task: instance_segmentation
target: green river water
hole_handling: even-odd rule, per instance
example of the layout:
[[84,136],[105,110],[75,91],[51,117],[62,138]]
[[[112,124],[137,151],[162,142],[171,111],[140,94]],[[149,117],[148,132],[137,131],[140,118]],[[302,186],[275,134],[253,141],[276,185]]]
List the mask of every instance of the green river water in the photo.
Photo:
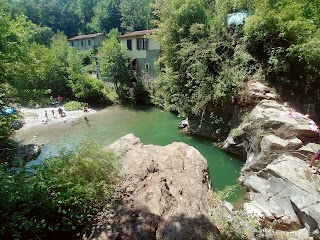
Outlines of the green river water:
[[[240,170],[244,162],[239,157],[229,154],[214,146],[210,140],[184,134],[178,130],[178,125],[180,120],[173,114],[154,107],[143,106],[137,107],[123,106],[115,105],[102,110],[98,114],[88,115],[90,126],[86,125],[84,122],[76,123],[67,130],[59,133],[55,136],[50,136],[50,141],[43,147],[40,157],[35,161],[40,161],[52,155],[56,155],[63,148],[72,149],[85,139],[90,138],[95,140],[101,144],[101,146],[105,146],[113,142],[128,133],[132,133],[139,138],[143,144],[167,145],[173,142],[183,142],[194,147],[207,159],[213,188],[216,190],[222,190],[229,185],[237,185],[237,179],[240,175]],[[244,191],[238,186],[234,195],[227,199],[232,202],[237,202],[243,197]]]

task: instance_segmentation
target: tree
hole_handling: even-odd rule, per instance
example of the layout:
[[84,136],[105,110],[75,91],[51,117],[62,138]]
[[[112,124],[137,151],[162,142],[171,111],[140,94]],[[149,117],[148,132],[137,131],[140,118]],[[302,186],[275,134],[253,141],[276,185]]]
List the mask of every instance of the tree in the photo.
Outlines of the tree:
[[109,32],[107,39],[98,50],[98,61],[101,71],[102,78],[107,82],[112,82],[115,86],[119,94],[121,89],[121,88],[125,86],[130,87],[131,85],[131,62],[126,50],[118,40],[119,32],[114,29]]
[[124,30],[125,28],[125,31],[130,32],[140,30],[150,29],[151,25],[151,21],[154,19],[154,15],[152,13],[151,4],[155,1],[151,0],[144,0],[140,1],[136,0],[122,0],[120,6],[121,15],[122,15],[121,21],[121,25]]
[[30,32],[24,29],[25,23],[25,18],[21,17],[15,20],[11,18],[10,12],[9,12],[5,1],[0,0],[0,113],[0,156],[2,159],[6,156],[8,152],[12,151],[9,137],[14,133],[13,124],[19,119],[19,115],[15,114],[10,115],[3,112],[4,107],[8,106],[11,98],[11,92],[15,90],[11,86],[17,77],[23,75],[23,71],[17,71],[19,70],[18,66],[26,61],[25,57],[28,44],[27,40]]
[[94,8],[94,14],[91,20],[91,22],[87,23],[87,27],[92,31],[97,32],[103,32],[108,33],[111,29],[116,28],[120,29],[120,19],[121,17],[119,9],[120,0],[100,0],[96,5]]
[[266,78],[272,85],[276,87],[286,101],[298,101],[301,109],[306,111],[314,117],[320,119],[317,114],[320,109],[317,103],[320,99],[320,91],[320,72],[318,66],[320,59],[320,49],[319,45],[320,41],[320,18],[318,13],[320,9],[319,5],[317,1],[296,1],[292,0],[286,1],[255,1],[255,6],[253,14],[247,20],[244,27],[245,36],[247,40],[248,50],[262,63]]
[[68,73],[68,85],[71,89],[75,97],[79,99],[87,102],[98,103],[104,103],[109,102],[109,99],[105,96],[104,91],[104,84],[101,80],[93,78],[85,69],[82,63],[83,59],[81,58],[82,54],[75,50],[74,50],[73,54],[68,56],[70,57],[68,59],[69,65],[67,69]]

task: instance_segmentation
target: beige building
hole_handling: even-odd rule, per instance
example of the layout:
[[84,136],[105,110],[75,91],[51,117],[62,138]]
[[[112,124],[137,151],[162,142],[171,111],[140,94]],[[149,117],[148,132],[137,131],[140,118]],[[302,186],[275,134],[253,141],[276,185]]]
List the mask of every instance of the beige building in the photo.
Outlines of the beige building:
[[130,57],[131,57],[133,65],[138,74],[150,74],[153,78],[156,74],[154,66],[155,61],[160,57],[160,43],[152,38],[152,34],[155,30],[145,30],[141,31],[137,31],[124,34],[119,37],[121,43],[128,51]]
[[69,44],[79,50],[85,50],[92,49],[96,47],[100,47],[101,46],[101,42],[105,39],[105,35],[102,33],[97,33],[95,34],[83,35],[74,37],[68,39]]

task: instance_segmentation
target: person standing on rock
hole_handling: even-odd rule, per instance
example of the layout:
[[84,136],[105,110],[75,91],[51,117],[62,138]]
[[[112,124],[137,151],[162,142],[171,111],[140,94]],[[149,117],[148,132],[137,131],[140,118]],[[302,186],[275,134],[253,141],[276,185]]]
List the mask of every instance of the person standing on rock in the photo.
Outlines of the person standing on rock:
[[52,114],[54,119],[55,118],[54,113],[54,109],[52,109]]
[[315,161],[319,161],[319,164],[315,171],[312,173],[319,174],[320,174],[320,150],[318,150],[313,156],[310,163],[309,167],[312,168],[315,162]]
[[45,116],[48,121],[48,114],[46,110],[45,111]]

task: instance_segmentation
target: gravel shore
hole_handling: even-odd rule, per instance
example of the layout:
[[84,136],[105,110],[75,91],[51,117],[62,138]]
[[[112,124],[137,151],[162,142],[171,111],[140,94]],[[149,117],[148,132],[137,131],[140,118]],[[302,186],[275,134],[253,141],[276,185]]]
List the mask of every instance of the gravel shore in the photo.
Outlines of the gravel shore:
[[[66,116],[65,117],[61,117],[58,112],[58,108],[39,108],[35,109],[25,108],[18,109],[23,117],[23,127],[16,131],[15,132],[14,137],[16,140],[25,144],[34,143],[35,137],[39,135],[36,142],[37,143],[45,144],[46,143],[45,139],[41,140],[41,136],[59,132],[65,132],[72,127],[76,125],[82,125],[87,122],[85,120],[91,119],[88,117],[100,111],[89,109],[88,113],[82,110],[70,111],[65,111],[63,107],[59,107],[65,112]],[[47,123],[42,122],[47,119],[47,122]],[[45,113],[47,110],[47,118]],[[82,122],[83,124],[77,124]]]
[[[65,117],[61,117],[58,112],[58,108],[54,108],[50,107],[52,108],[41,108],[35,109],[25,108],[21,108],[20,111],[23,117],[24,126],[19,130],[23,131],[36,126],[42,126],[56,124],[60,124],[69,123],[77,119],[98,112],[95,110],[90,109],[89,112],[84,112],[83,110],[67,111],[62,107],[59,107],[65,112],[66,116]],[[45,120],[47,119],[47,123],[45,124],[44,125],[43,120]],[[47,118],[46,117],[45,112],[47,112]]]

